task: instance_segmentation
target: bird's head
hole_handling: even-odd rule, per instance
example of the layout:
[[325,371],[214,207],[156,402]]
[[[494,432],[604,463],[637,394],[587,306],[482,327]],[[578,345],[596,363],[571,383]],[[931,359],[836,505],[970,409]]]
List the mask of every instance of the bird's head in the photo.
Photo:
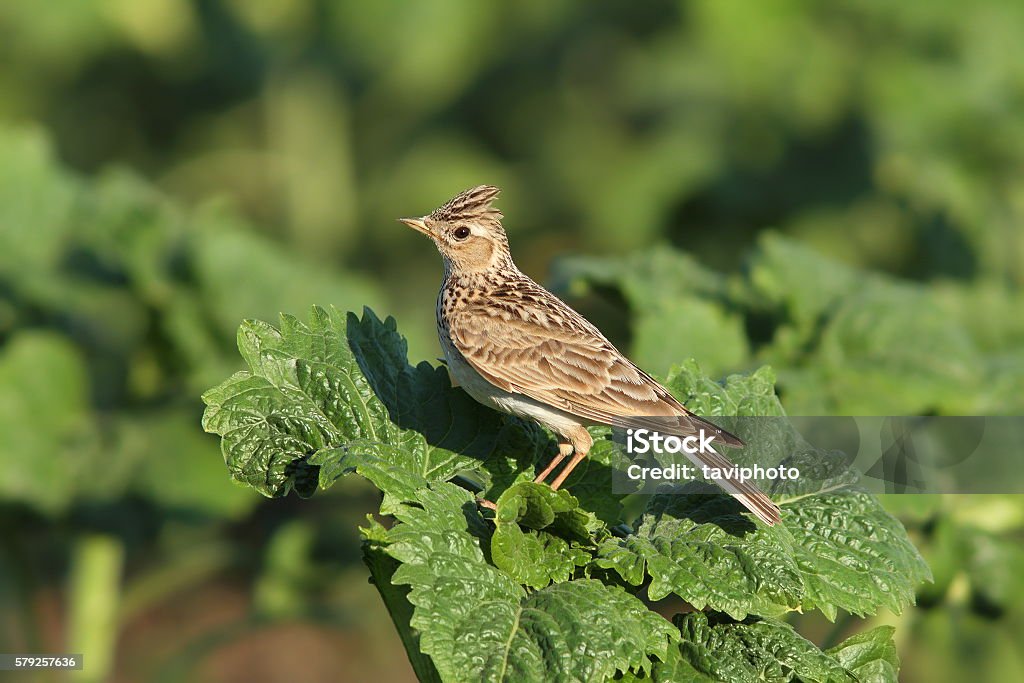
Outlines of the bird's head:
[[481,185],[460,193],[429,214],[419,218],[401,218],[400,221],[431,238],[444,258],[447,266],[454,272],[478,272],[501,266],[511,262],[506,234],[501,224],[502,213],[490,205],[500,191],[498,187]]

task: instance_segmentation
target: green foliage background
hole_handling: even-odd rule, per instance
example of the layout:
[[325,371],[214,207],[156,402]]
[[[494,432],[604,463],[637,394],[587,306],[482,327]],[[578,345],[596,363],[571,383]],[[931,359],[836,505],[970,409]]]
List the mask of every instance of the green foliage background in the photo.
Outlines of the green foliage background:
[[[441,269],[431,246],[392,219],[427,211],[459,189],[482,182],[500,185],[510,238],[521,268],[563,293],[649,370],[660,375],[693,355],[713,377],[772,364],[783,404],[791,414],[1021,414],[1024,400],[1024,46],[1021,3],[738,2],[394,2],[123,0],[0,3],[0,502],[0,652],[85,649],[93,680],[359,679],[412,675],[358,556],[356,521],[377,505],[374,491],[351,478],[309,501],[266,501],[229,483],[216,440],[199,432],[200,393],[241,367],[233,344],[240,319],[304,313],[313,303],[396,315],[414,360],[434,358],[433,294]],[[904,681],[1014,678],[1022,663],[1024,505],[1018,495],[885,500],[909,528],[937,578],[918,592],[919,607],[874,622],[895,625]],[[841,618],[835,627],[803,615],[791,619],[819,644],[835,645],[855,626]],[[284,648],[295,656],[284,670],[271,654]]]

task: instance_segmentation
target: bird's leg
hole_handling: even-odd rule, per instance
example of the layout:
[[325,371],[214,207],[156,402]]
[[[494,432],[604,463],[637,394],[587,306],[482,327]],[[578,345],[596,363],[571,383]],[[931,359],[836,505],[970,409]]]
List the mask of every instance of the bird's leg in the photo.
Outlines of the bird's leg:
[[588,453],[585,451],[576,451],[573,457],[550,485],[553,490],[557,490],[573,470]]
[[576,431],[568,436],[575,454],[566,466],[551,484],[552,490],[557,490],[580,462],[588,453],[593,444],[593,440],[585,428],[580,425]]
[[553,458],[549,464],[534,480],[535,483],[543,483],[559,463],[573,451],[573,447],[571,443],[563,437],[559,437],[558,446],[558,454]]

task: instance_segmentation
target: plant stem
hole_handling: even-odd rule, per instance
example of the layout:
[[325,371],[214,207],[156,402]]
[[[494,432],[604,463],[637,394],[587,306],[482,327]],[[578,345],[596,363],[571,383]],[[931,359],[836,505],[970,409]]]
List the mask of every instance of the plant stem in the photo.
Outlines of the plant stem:
[[83,669],[75,675],[76,680],[99,683],[109,678],[113,663],[118,633],[118,605],[120,597],[120,586],[124,557],[124,544],[116,537],[100,534],[91,534],[78,539],[73,554],[69,590],[69,615],[67,638],[67,651],[83,655]]

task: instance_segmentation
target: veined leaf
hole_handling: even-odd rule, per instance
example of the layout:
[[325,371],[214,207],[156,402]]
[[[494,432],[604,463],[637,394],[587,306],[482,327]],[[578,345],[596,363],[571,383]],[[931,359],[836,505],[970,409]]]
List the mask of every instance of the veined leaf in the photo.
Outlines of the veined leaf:
[[884,509],[875,497],[860,491],[845,489],[782,502],[784,524],[778,529],[791,535],[795,559],[803,577],[806,593],[802,605],[803,609],[818,608],[830,619],[834,619],[838,608],[860,615],[872,614],[882,606],[897,614],[915,601],[915,587],[932,578],[929,568],[909,539],[901,523]]
[[871,630],[852,636],[835,647],[825,651],[833,657],[845,668],[855,675],[860,683],[891,683],[898,680],[899,662],[893,637],[895,630],[892,626],[880,626]]
[[[280,496],[293,489],[307,495],[317,486],[325,488],[346,472],[359,470],[389,494],[392,485],[399,497],[428,482],[448,479],[463,471],[480,469],[482,462],[497,458],[496,471],[525,469],[547,443],[539,429],[489,410],[450,385],[444,370],[422,362],[417,368],[407,365],[405,341],[397,334],[394,319],[380,321],[368,308],[361,318],[315,307],[307,325],[290,316],[282,316],[280,330],[260,321],[247,321],[239,331],[239,348],[249,367],[205,394],[204,429],[221,435],[224,455],[232,476],[269,496]],[[522,446],[514,461],[500,448],[498,439],[512,439]]]
[[495,520],[496,529],[491,542],[491,556],[495,566],[505,571],[520,583],[537,588],[542,588],[552,581],[558,582],[568,580],[577,566],[583,566],[591,560],[591,553],[583,546],[592,546],[591,533],[604,525],[591,513],[587,513],[580,509],[578,501],[566,490],[555,491],[543,484],[522,482],[509,489],[498,499]]
[[[873,496],[849,488],[855,476],[845,470],[845,461],[836,453],[835,472],[820,472],[813,482],[791,486],[777,497],[782,509],[782,524],[769,528],[751,521],[738,503],[714,489],[694,483],[673,494],[654,495],[643,515],[634,523],[634,533],[624,538],[608,538],[601,543],[596,561],[599,567],[615,570],[625,581],[639,586],[650,576],[649,596],[656,601],[673,592],[699,609],[710,608],[740,619],[750,614],[774,614],[793,609],[820,609],[832,620],[840,608],[864,616],[885,607],[897,613],[914,600],[914,588],[932,575],[897,520],[887,513]],[[723,387],[707,379],[693,361],[675,369],[668,384],[698,415],[781,416],[783,412],[773,389],[773,373],[766,367],[746,377],[731,376]],[[731,451],[729,456],[741,461],[744,456],[772,466],[785,458],[809,453],[811,461],[828,468],[831,454],[810,454],[810,448],[782,418],[740,423],[759,430],[759,434],[741,434],[749,443],[742,451]],[[720,420],[728,428],[730,420]]]
[[394,582],[410,586],[409,600],[416,606],[410,624],[420,630],[422,651],[428,652],[443,680],[505,681],[536,680],[605,680],[620,670],[651,671],[651,656],[664,660],[676,629],[622,589],[591,579],[564,581],[530,593],[511,576],[488,562],[485,552],[488,531],[470,494],[452,484],[442,483],[417,492],[415,503],[402,504],[394,512],[400,523],[387,532],[377,524],[363,531],[366,542],[381,545],[384,551],[403,564],[394,573]]
[[680,654],[692,667],[716,680],[734,683],[788,683],[795,680],[818,683],[856,683],[859,679],[835,658],[823,652],[801,636],[789,624],[771,619],[756,619],[745,622],[735,622],[702,613],[678,615],[674,621],[681,631]]
[[757,525],[741,514],[742,508],[730,497],[712,494],[704,495],[656,495],[628,537],[607,539],[601,544],[596,562],[599,566],[615,570],[629,583],[639,586],[650,576],[649,598],[656,601],[674,593],[698,609],[715,609],[740,619],[751,613],[777,613],[798,607],[804,595],[804,585],[798,565],[793,559],[789,539],[776,528]]
[[740,619],[750,614],[774,614],[790,609],[819,609],[832,620],[840,608],[859,615],[872,614],[884,606],[897,614],[914,601],[916,586],[932,577],[926,564],[909,541],[902,526],[870,495],[850,489],[798,498],[781,504],[783,523],[771,528],[751,523],[734,500],[722,495],[685,494],[656,496],[636,525],[635,533],[623,539],[606,539],[599,548],[597,565],[614,570],[630,583],[638,586],[650,575],[649,596],[656,601],[672,592],[699,609],[710,608]]

